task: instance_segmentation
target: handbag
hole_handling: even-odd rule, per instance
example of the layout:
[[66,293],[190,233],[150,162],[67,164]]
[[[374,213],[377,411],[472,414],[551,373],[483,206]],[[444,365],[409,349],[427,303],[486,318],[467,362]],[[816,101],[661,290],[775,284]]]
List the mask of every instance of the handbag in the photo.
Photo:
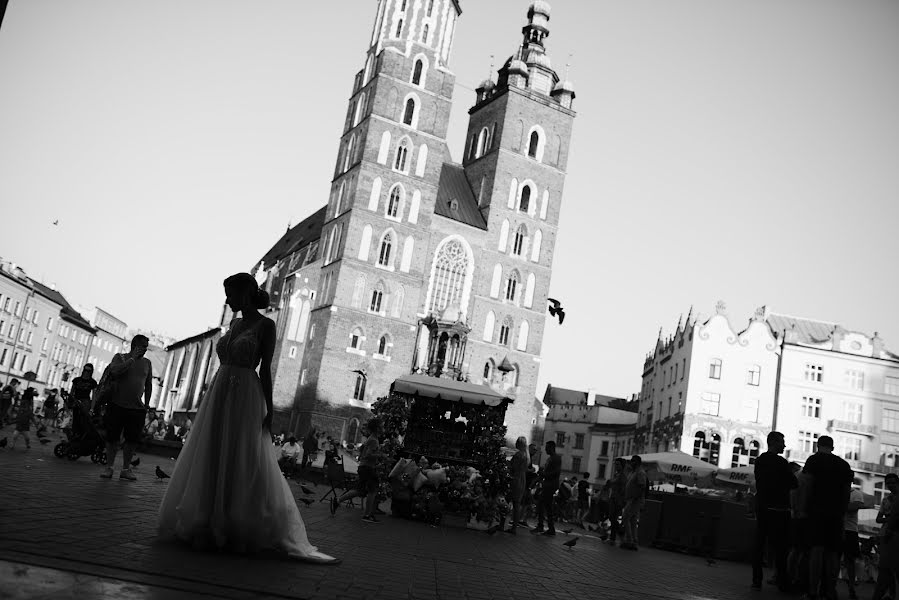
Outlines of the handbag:
[[118,389],[118,382],[111,374],[109,370],[109,366],[107,366],[102,375],[95,392],[96,404],[98,410],[105,407],[115,395]]

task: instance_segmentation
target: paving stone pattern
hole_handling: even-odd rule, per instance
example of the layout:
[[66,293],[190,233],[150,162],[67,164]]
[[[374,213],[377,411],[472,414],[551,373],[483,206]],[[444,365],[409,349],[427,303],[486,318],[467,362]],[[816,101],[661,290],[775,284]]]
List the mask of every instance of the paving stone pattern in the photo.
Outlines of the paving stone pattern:
[[[300,507],[311,539],[323,551],[342,558],[340,566],[324,566],[294,562],[275,555],[245,556],[195,551],[183,545],[157,541],[155,533],[156,515],[167,482],[156,480],[152,472],[157,464],[170,473],[174,462],[145,455],[136,471],[139,481],[110,480],[99,479],[100,469],[84,457],[74,462],[52,456],[52,443],[25,451],[21,446],[14,450],[0,450],[0,479],[3,491],[0,506],[0,560],[107,578],[111,580],[211,596],[234,598],[375,599],[437,599],[444,600],[613,598],[620,599],[742,599],[780,596],[773,587],[753,594],[749,589],[749,566],[721,561],[710,567],[702,558],[646,548],[631,552],[609,546],[590,536],[582,536],[571,551],[561,544],[570,536],[545,537],[529,535],[524,529],[516,536],[429,525],[384,516],[380,525],[361,523],[361,510],[342,507],[332,519],[326,502]],[[8,586],[12,568],[0,569],[0,590]],[[303,495],[298,485],[291,483],[297,498]],[[328,489],[318,485],[316,500]]]

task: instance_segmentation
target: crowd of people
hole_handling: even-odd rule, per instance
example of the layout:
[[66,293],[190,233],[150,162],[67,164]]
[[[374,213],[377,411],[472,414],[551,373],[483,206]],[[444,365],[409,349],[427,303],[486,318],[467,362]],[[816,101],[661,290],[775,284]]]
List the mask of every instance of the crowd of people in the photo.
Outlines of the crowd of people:
[[[767,437],[767,449],[755,462],[756,487],[755,506],[757,532],[752,561],[752,589],[762,589],[765,557],[769,552],[773,559],[774,575],[768,582],[784,592],[797,592],[809,599],[837,599],[837,585],[841,564],[845,568],[849,599],[856,599],[856,562],[860,555],[858,512],[865,506],[864,496],[856,484],[853,471],[846,461],[833,453],[833,439],[827,435],[818,438],[816,452],[801,466],[780,456],[785,447],[784,435],[773,430]],[[884,479],[890,495],[883,499],[877,518],[882,527],[873,544],[879,554],[878,577],[873,599],[895,598],[895,577],[899,568],[899,511],[893,511],[894,495],[899,489],[899,476],[890,472]]]

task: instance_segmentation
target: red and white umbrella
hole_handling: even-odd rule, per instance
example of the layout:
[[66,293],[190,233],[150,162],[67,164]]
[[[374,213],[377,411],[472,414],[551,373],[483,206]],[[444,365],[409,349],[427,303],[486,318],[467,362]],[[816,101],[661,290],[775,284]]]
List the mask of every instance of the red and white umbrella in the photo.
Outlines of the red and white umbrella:
[[724,468],[718,470],[715,478],[717,482],[740,486],[753,486],[755,482],[754,466],[740,466],[733,468]]
[[[693,486],[709,483],[717,470],[715,466],[683,452],[674,451],[670,452],[640,454],[644,468],[650,480]],[[629,460],[629,456],[624,459]]]

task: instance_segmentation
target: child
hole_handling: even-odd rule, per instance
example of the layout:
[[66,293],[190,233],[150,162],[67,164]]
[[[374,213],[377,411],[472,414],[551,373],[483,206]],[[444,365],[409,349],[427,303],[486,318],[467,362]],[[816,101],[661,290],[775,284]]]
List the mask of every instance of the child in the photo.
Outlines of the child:
[[11,449],[15,449],[16,441],[20,435],[25,438],[26,449],[30,449],[30,440],[28,435],[31,423],[38,424],[34,411],[34,398],[37,393],[34,388],[28,387],[24,393],[15,421],[15,430],[12,438]]

